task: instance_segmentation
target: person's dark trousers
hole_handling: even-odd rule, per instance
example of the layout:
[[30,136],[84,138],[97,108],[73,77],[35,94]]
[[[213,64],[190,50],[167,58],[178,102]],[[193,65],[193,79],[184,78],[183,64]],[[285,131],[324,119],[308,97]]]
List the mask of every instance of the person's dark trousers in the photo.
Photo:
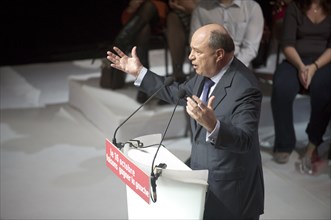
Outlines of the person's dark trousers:
[[119,33],[115,39],[113,43],[113,45],[119,47],[121,50],[126,52],[131,49],[134,44],[136,40],[136,38],[139,33],[144,27],[146,25],[158,18],[158,15],[157,10],[154,5],[154,4],[149,1],[145,1],[139,8],[137,11],[131,18],[124,26]]
[[[292,152],[296,144],[296,139],[293,118],[293,104],[296,96],[302,88],[298,77],[298,73],[295,67],[285,60],[277,68],[273,78],[273,84],[271,100],[271,104],[274,124],[275,132],[274,152]],[[330,111],[328,107],[331,101],[331,64],[319,69],[315,74],[311,82],[309,90],[311,107],[311,112],[309,122],[306,131],[311,142],[317,146],[322,142],[322,138],[330,119]],[[313,63],[313,59],[302,59],[307,64]]]
[[300,85],[299,80],[297,76],[297,71],[295,67],[290,64],[286,61],[284,61],[278,65],[273,77],[273,83],[271,101],[271,106],[272,110],[275,133],[274,152],[291,152],[295,147],[296,140],[294,127],[293,122],[293,111],[292,109],[294,100],[300,89]]
[[209,190],[206,194],[205,207],[204,211],[203,220],[259,220],[260,216],[260,215],[252,217],[247,217],[241,218],[235,215],[229,211],[220,213],[220,209],[223,210],[227,210],[227,209],[223,202],[222,202],[210,191]]
[[314,76],[311,83],[310,88],[311,112],[309,121],[308,125],[306,129],[306,133],[308,134],[308,138],[315,146],[319,146],[323,141],[323,137],[328,127],[331,116],[331,63],[317,70]]
[[[142,50],[141,45],[145,45],[143,43],[139,44],[140,43],[138,39],[142,34],[151,21],[152,22],[158,19],[158,15],[157,10],[154,5],[151,1],[145,1],[131,18],[128,23],[124,25],[119,33],[110,47],[111,50],[115,46],[119,48],[126,53],[130,53],[133,46],[136,45],[140,49],[137,49],[138,56],[143,60],[146,56],[146,52]],[[100,86],[104,88],[117,89],[123,88],[125,84],[125,76],[123,72],[115,68],[109,68],[109,61],[106,61],[105,65],[102,66],[102,72],[100,82]],[[144,93],[140,94],[138,93],[139,102],[142,103],[147,100],[148,96]],[[149,49],[144,47],[143,49],[147,50]],[[149,39],[145,37],[147,41]],[[141,63],[146,66],[145,63]]]

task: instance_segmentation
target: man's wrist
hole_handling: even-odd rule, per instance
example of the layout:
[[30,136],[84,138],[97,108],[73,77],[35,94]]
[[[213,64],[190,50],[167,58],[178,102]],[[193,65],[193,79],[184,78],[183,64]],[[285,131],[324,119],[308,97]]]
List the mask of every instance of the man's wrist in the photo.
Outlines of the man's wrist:
[[319,65],[315,62],[317,61],[314,61],[313,64],[316,68],[317,71],[319,69]]
[[134,83],[135,86],[140,86],[140,83],[141,85],[143,79],[147,72],[147,69],[144,67],[142,65],[136,76],[136,79]]
[[208,130],[206,136],[207,141],[211,142],[209,143],[215,144],[218,134],[220,127],[220,121],[218,120],[217,119],[216,124],[212,132],[208,132]]
[[136,74],[136,78],[140,75],[144,67],[143,66],[139,66],[141,67],[138,67],[138,70]]

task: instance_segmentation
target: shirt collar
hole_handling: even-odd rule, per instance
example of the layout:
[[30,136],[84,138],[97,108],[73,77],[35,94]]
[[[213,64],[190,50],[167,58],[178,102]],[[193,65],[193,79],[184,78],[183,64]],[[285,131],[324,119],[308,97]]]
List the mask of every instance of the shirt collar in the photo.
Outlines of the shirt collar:
[[[227,7],[231,7],[235,6],[240,7],[242,3],[242,1],[240,0],[234,0],[230,6]],[[219,0],[215,0],[216,3],[220,5],[222,5],[223,8],[223,4],[220,3]]]
[[229,68],[234,58],[232,58],[220,71],[219,73],[212,77],[211,78],[212,81],[216,83],[213,85],[216,85],[225,73]]

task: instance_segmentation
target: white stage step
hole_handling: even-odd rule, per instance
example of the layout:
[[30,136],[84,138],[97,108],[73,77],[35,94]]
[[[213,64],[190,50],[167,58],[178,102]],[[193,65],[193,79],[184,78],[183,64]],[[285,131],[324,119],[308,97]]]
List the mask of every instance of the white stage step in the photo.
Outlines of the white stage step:
[[[133,112],[141,105],[136,100],[137,89],[129,82],[123,89],[113,90],[104,89],[99,86],[100,73],[90,73],[92,74],[77,75],[69,77],[69,104],[83,113],[86,117],[89,120],[104,133],[106,137],[112,140],[115,129]],[[175,105],[170,105],[160,106],[156,105],[156,100],[151,100],[153,101],[142,108],[118,130],[116,138],[118,142],[123,142],[136,137],[148,134],[160,133],[163,134]],[[186,120],[183,107],[178,106],[175,113],[165,138],[184,137],[186,129]]]

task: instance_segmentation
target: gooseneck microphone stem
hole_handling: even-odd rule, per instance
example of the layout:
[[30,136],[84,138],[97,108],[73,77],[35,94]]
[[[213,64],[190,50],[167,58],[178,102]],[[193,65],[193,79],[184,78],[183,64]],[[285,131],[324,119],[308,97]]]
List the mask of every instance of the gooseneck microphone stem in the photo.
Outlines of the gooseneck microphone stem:
[[155,173],[154,170],[154,166],[155,160],[161,145],[165,137],[165,135],[168,129],[176,109],[178,105],[178,100],[177,102],[171,116],[171,118],[168,123],[164,133],[163,134],[162,138],[159,144],[155,154],[152,162],[151,173],[151,179],[152,191],[153,196],[151,198],[154,203],[157,201],[156,188],[156,181],[158,177]]
[[112,141],[115,146],[121,149],[123,147],[121,143],[117,143],[116,138],[117,131],[118,131],[120,127],[121,129],[121,125],[122,126],[137,112],[147,103],[152,99],[153,99],[158,92],[159,91],[164,87],[160,87],[162,88],[158,89],[156,93],[155,93],[151,96],[141,105],[127,118],[117,127],[114,133],[113,140],[114,141]]
[[142,104],[130,115],[117,127],[114,133],[112,142],[117,148],[121,149],[123,146],[123,144],[121,143],[117,143],[116,138],[117,131],[134,115],[147,103],[155,97],[159,91],[163,89],[166,85],[167,86],[171,85],[174,81],[175,80],[171,77],[167,77],[166,79],[165,77],[164,85],[162,86],[155,92]]
[[186,91],[182,89],[180,89],[178,93],[178,97],[179,97],[174,108],[169,121],[164,132],[160,142],[156,151],[152,162],[151,173],[151,181],[152,191],[151,198],[154,203],[157,201],[156,186],[156,181],[158,178],[160,174],[161,173],[157,173],[157,175],[154,171],[154,166],[155,160],[160,148],[165,137],[168,129],[173,117],[180,100],[181,99],[185,97],[186,93]]
[[[152,163],[152,173],[154,173],[154,166],[155,160],[161,145],[162,145],[162,143],[165,137],[165,133],[166,134],[168,129],[171,122],[171,120],[169,120],[169,121],[166,128],[164,132],[161,140],[155,153]],[[171,118],[172,119],[176,109],[178,105],[178,102],[177,102],[174,108],[172,113]]]

